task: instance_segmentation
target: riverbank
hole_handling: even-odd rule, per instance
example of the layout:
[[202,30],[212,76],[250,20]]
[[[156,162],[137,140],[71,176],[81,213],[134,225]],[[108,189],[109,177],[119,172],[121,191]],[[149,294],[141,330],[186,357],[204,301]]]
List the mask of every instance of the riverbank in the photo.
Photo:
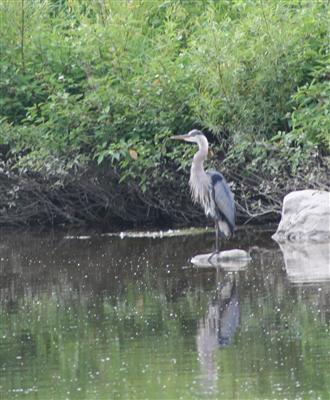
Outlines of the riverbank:
[[[200,208],[192,203],[188,187],[189,169],[178,171],[173,167],[160,168],[159,176],[166,176],[167,180],[149,178],[142,185],[139,177],[124,182],[120,182],[120,170],[112,167],[92,166],[84,170],[71,171],[64,176],[26,172],[22,173],[13,168],[5,170],[5,163],[2,162],[3,167],[0,173],[0,226],[28,226],[39,225],[52,226],[63,225],[98,227],[114,231],[122,228],[143,227],[167,227],[207,224],[207,220]],[[235,195],[237,211],[237,223],[249,223],[260,224],[279,221],[283,198],[289,191],[309,188],[326,189],[329,171],[328,164],[319,162],[312,169],[310,163],[306,170],[300,169],[293,177],[283,168],[274,174],[249,172],[248,165],[232,165],[226,162],[220,165],[215,161],[215,165],[220,168],[230,184]]]
[[330,127],[329,44],[329,4],[325,2],[299,2],[295,4],[277,0],[263,2],[191,2],[155,0],[151,2],[65,2],[36,2],[4,0],[0,9],[2,50],[0,70],[0,225],[55,225],[100,226],[113,230],[119,227],[190,225],[207,223],[203,213],[191,203],[188,185],[190,164],[195,148],[168,140],[173,135],[185,133],[195,128],[202,130],[209,140],[211,153],[206,168],[221,171],[231,186],[237,205],[238,223],[274,221],[278,220],[283,198],[290,191],[300,189],[327,189],[330,166]]

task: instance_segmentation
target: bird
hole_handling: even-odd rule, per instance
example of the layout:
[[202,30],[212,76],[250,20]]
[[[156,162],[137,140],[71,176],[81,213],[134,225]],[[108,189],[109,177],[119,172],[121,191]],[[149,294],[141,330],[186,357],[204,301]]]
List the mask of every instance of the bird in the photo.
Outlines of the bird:
[[207,217],[211,217],[214,221],[215,227],[215,250],[209,258],[209,260],[220,251],[219,243],[220,237],[228,239],[233,235],[235,227],[236,212],[235,205],[234,196],[227,182],[221,173],[213,170],[204,171],[204,162],[208,155],[208,149],[209,145],[206,137],[200,130],[194,129],[186,134],[171,136],[171,139],[194,143],[198,145],[198,149],[193,158],[191,166],[189,183],[191,195],[193,202],[201,205]]

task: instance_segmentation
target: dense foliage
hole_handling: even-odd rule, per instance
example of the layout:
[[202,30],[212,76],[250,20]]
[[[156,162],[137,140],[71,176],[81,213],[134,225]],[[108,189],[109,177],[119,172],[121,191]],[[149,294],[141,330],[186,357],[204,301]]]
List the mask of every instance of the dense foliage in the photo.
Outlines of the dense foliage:
[[[52,180],[52,185],[62,186],[78,172],[94,169],[96,176],[110,170],[115,182],[136,188],[134,195],[140,198],[141,204],[177,216],[180,203],[186,199],[186,194],[176,200],[175,186],[186,189],[188,165],[193,149],[174,146],[167,139],[172,133],[182,133],[194,127],[204,128],[214,145],[214,163],[225,158],[222,168],[230,180],[234,179],[236,195],[247,216],[260,211],[260,202],[276,210],[290,180],[289,187],[307,184],[312,173],[314,186],[324,181],[317,173],[323,169],[330,146],[329,1],[256,1],[252,0],[194,1],[119,1],[57,0],[19,1],[3,0],[0,5],[1,19],[0,143],[6,151],[7,168],[23,173],[35,173]],[[246,205],[252,200],[257,202],[249,212]],[[12,202],[19,199],[16,191]],[[130,215],[125,219],[140,219]]]

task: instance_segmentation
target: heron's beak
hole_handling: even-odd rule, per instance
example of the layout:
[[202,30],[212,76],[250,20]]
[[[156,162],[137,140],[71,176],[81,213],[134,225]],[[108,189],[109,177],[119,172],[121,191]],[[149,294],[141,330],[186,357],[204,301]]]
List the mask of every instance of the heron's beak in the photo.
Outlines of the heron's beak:
[[174,136],[171,136],[170,139],[179,140],[187,140],[185,139],[189,136],[187,135],[178,135]]

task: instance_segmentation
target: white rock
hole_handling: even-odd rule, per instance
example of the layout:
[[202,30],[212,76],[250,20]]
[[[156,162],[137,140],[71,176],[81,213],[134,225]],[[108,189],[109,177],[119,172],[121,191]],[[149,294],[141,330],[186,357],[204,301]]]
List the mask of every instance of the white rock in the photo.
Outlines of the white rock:
[[282,216],[280,223],[276,232],[272,238],[279,242],[292,241],[298,241],[298,242],[311,240],[316,241],[325,241],[330,240],[330,193],[325,191],[309,190],[298,191],[292,192],[285,196],[283,203]]
[[197,255],[191,259],[191,263],[199,267],[210,267],[219,266],[226,270],[237,271],[245,268],[251,259],[249,253],[243,250],[239,249],[235,249],[231,250],[227,250],[213,255],[210,260],[212,253]]

